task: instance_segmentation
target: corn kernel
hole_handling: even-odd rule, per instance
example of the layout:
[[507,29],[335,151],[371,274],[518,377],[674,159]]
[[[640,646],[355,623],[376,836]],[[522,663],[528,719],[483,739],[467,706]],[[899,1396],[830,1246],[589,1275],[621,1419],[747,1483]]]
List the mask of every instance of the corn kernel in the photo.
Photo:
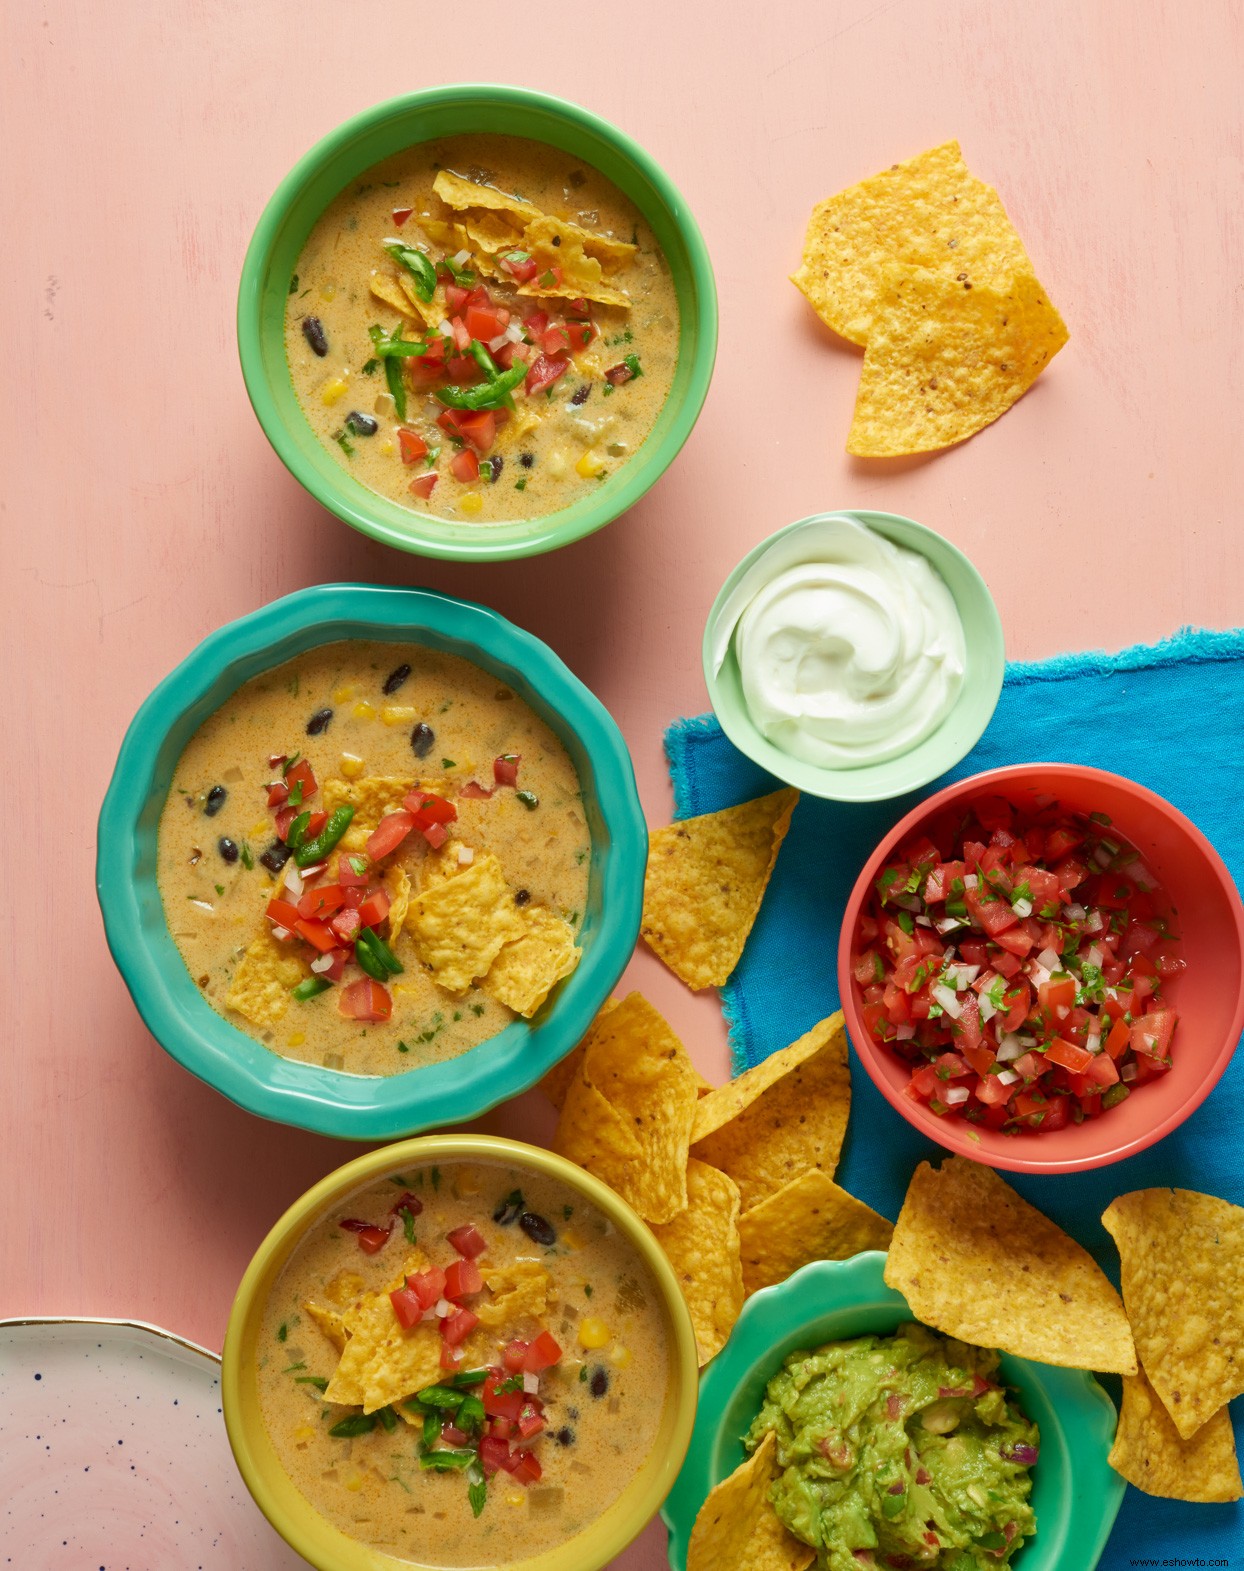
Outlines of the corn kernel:
[[592,478],[605,469],[605,462],[593,449],[589,449],[580,457],[575,466],[577,473],[584,478]]
[[520,1491],[510,1491],[505,1496],[505,1503],[510,1506],[517,1507],[521,1506],[524,1502],[525,1497]]
[[306,1040],[305,1033],[301,1032],[294,1032],[289,1036],[287,1045],[291,1047],[298,1047],[304,1045]]
[[365,719],[369,719],[374,718],[376,712],[374,706],[369,702],[365,700],[360,700],[353,706],[353,714],[356,718]]
[[270,821],[262,820],[253,825],[248,833],[252,836],[256,837],[264,835],[268,833],[271,827]]
[[360,1492],[364,1484],[364,1475],[360,1472],[356,1472],[344,1481],[344,1487],[351,1492]]
[[293,1438],[299,1449],[303,1448],[316,1437],[317,1432],[312,1426],[304,1424],[299,1426],[294,1430]]
[[333,698],[334,704],[340,705],[345,703],[354,696],[356,689],[354,684],[344,684],[338,686],[333,693]]
[[548,457],[545,467],[548,474],[555,479],[564,477],[567,469],[567,461],[563,452],[559,449],[555,449]]
[[330,406],[338,402],[348,389],[348,382],[343,377],[334,377],[324,384],[321,390],[321,400],[324,405]]
[[410,724],[417,718],[417,712],[414,706],[389,704],[383,706],[380,712],[380,718],[385,725],[394,726]]
[[588,1316],[581,1319],[578,1330],[578,1339],[580,1346],[586,1349],[601,1349],[611,1340],[611,1332],[605,1322],[598,1317]]
[[581,1237],[577,1232],[570,1228],[566,1228],[561,1231],[560,1238],[561,1242],[569,1249],[578,1249],[583,1247],[583,1241]]
[[610,1359],[617,1368],[625,1368],[631,1363],[631,1354],[625,1346],[618,1344],[611,1350]]
[[381,453],[385,456],[391,456],[395,450],[392,441],[386,439],[381,445]]
[[483,504],[481,496],[477,493],[469,492],[460,499],[459,506],[461,512],[470,515],[477,514],[482,511]]
[[320,297],[326,301],[333,301],[337,292],[336,284],[329,282],[322,285],[320,291]]
[[347,752],[342,752],[340,759],[340,767],[342,775],[347,779],[357,779],[363,774],[365,767],[365,760],[357,755]]

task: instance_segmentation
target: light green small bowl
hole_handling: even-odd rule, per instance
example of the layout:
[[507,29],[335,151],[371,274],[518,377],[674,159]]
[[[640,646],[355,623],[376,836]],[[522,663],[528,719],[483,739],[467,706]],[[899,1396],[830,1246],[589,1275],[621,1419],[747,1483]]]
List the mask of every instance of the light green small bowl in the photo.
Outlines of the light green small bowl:
[[[712,707],[726,735],[740,751],[777,778],[809,794],[832,800],[858,802],[894,799],[929,784],[957,764],[980,739],[996,707],[1006,666],[1001,619],[985,582],[969,558],[936,532],[901,515],[858,509],[843,509],[798,520],[759,543],[731,572],[715,600],[707,620],[702,647],[703,670]],[[713,651],[718,625],[737,583],[777,540],[824,518],[845,515],[867,526],[894,543],[924,556],[948,586],[963,625],[967,655],[964,682],[952,710],[928,737],[897,757],[857,768],[831,768],[798,759],[776,747],[753,723],[744,698],[733,638],[721,669],[716,671]]]
[[[686,1552],[695,1518],[708,1493],[746,1459],[742,1439],[763,1403],[765,1387],[791,1352],[865,1334],[887,1335],[915,1317],[903,1296],[883,1283],[885,1254],[869,1251],[845,1261],[819,1261],[749,1299],[726,1345],[701,1378],[699,1409],[687,1459],[661,1513],[669,1531],[669,1562],[674,1571],[686,1571]],[[1040,1430],[1040,1455],[1032,1473],[1037,1532],[1014,1558],[1016,1571],[1095,1571],[1125,1493],[1125,1483],[1106,1461],[1116,1427],[1115,1407],[1091,1374],[1002,1355],[1001,1378],[1018,1391],[1022,1407]]]
[[[479,561],[502,560],[539,554],[582,538],[612,521],[641,498],[675,458],[696,423],[711,379],[717,344],[717,304],[711,263],[701,233],[682,196],[651,157],[621,130],[577,105],[518,87],[460,83],[416,92],[374,106],[341,125],[310,150],[281,183],[261,216],[246,255],[239,290],[237,325],[242,372],[254,410],[273,448],[297,480],[323,505],[360,532],[399,549],[430,557]],[[520,522],[477,524],[442,520],[392,503],[359,483],[329,453],[304,416],[291,382],[284,342],[284,319],[289,283],[305,241],[321,215],[344,187],[378,162],[428,140],[472,133],[494,133],[537,141],[562,150],[599,171],[629,198],[646,218],[670,268],[680,312],[679,356],[672,388],[649,435],[634,454],[589,495],[551,514]]]
[[226,1428],[239,1470],[257,1504],[280,1535],[318,1571],[422,1571],[420,1562],[396,1558],[359,1543],[328,1522],[294,1486],[279,1459],[262,1418],[257,1377],[257,1345],[266,1302],[281,1271],[310,1229],[355,1190],[418,1165],[456,1160],[502,1163],[538,1173],[570,1188],[598,1209],[643,1260],[656,1286],[667,1331],[668,1371],[664,1390],[652,1394],[661,1404],[661,1421],[652,1450],[616,1500],[578,1536],[544,1553],[494,1567],[494,1571],[598,1571],[623,1550],[655,1515],[686,1455],[696,1408],[697,1354],[692,1323],[674,1273],[647,1226],[613,1191],[569,1161],[547,1151],[496,1137],[466,1135],[425,1138],[392,1145],[365,1155],[336,1170],[296,1201],[274,1225],[247,1268],[231,1310],[222,1356],[222,1399]]

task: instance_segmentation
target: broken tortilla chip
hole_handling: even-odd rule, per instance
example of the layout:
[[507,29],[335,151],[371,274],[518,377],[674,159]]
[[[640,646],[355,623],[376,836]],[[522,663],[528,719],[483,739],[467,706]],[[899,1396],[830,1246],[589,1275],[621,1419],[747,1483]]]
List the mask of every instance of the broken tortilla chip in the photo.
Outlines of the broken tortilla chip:
[[524,224],[544,216],[539,208],[521,198],[505,193],[490,185],[473,182],[447,170],[437,172],[433,187],[434,193],[451,208],[457,211],[476,209],[511,214]]
[[695,1333],[700,1366],[706,1364],[724,1345],[742,1309],[744,1294],[738,1226],[740,1200],[738,1188],[728,1176],[708,1164],[691,1157],[687,1170],[688,1206],[667,1223],[653,1225],[652,1231],[674,1270],[687,1303]]
[[567,1056],[552,1067],[540,1080],[539,1085],[557,1110],[561,1111],[571,1082],[577,1075],[592,1033],[606,1014],[617,1006],[620,1000],[611,996],[599,1009],[586,1036]]
[[263,929],[249,944],[235,971],[226,996],[227,1006],[258,1027],[272,1027],[286,1014],[290,1001],[290,990],[310,973],[304,962],[273,937],[269,925],[265,922]]
[[303,1308],[316,1326],[340,1353],[344,1350],[349,1333],[345,1317],[340,1310],[308,1300],[304,1302]]
[[397,278],[392,275],[376,271],[371,274],[369,283],[371,294],[406,317],[422,320],[422,312],[418,311]]
[[567,1087],[551,1149],[597,1176],[626,1199],[627,1195],[627,1173],[640,1154],[639,1140],[626,1121],[588,1080],[584,1068],[584,1060],[580,1059],[575,1073]]
[[420,784],[416,778],[403,776],[367,776],[353,781],[329,777],[323,784],[323,810],[331,815],[341,805],[352,805],[355,809],[355,818],[351,827],[376,826],[383,815],[402,809],[404,797]]
[[1244,1497],[1230,1414],[1223,1406],[1188,1439],[1181,1437],[1163,1403],[1141,1370],[1137,1375],[1123,1377],[1122,1404],[1116,1434],[1108,1460],[1115,1472],[1149,1495],[1203,1503],[1234,1501]]
[[886,1284],[904,1294],[916,1316],[932,1328],[963,1341],[1057,1366],[1134,1374],[1137,1367],[1132,1335],[1119,1295],[1086,1250],[1012,1190],[992,1169],[955,1155],[936,1170],[926,1161],[913,1174],[889,1249],[884,1275]]
[[748,1295],[783,1280],[808,1263],[822,1259],[846,1259],[865,1250],[887,1250],[893,1233],[892,1223],[836,1184],[823,1171],[814,1168],[790,1180],[784,1187],[740,1215],[739,1229],[744,1287]]
[[518,1259],[507,1266],[497,1268],[481,1267],[482,1278],[493,1296],[489,1301],[478,1300],[472,1305],[481,1325],[488,1327],[510,1324],[522,1316],[538,1318],[546,1313],[550,1279],[548,1272],[536,1260]]
[[1125,1193],[1110,1204],[1101,1220],[1116,1242],[1120,1255],[1123,1298],[1141,1364],[1182,1438],[1188,1439],[1231,1399],[1244,1391],[1244,1209],[1217,1197],[1181,1189],[1156,1188]]
[[[766,1531],[761,1525],[768,1515],[777,1520],[770,1499],[770,1491],[779,1471],[776,1456],[776,1434],[770,1430],[752,1455],[710,1491],[697,1515],[687,1548],[686,1571],[759,1571],[770,1564],[756,1559],[752,1551],[753,1537]],[[812,1563],[795,1560],[794,1566]]]
[[709,1092],[698,1102],[693,1123],[692,1144],[694,1155],[726,1172],[739,1187],[744,1209],[753,1207],[805,1171],[818,1168],[831,1178],[836,1168],[847,1126],[851,1092],[846,1033],[841,1011],[820,1022],[798,1040],[730,1082]]
[[503,945],[523,935],[524,924],[497,857],[490,855],[479,859],[451,879],[422,890],[411,902],[408,920],[410,934],[420,959],[438,984],[454,994],[466,991],[477,977],[485,976]]
[[402,932],[408,913],[411,895],[411,882],[406,870],[394,862],[384,872],[384,882],[390,901],[388,916],[388,941],[391,948],[396,943]]
[[800,793],[788,788],[719,812],[683,820],[650,833],[641,933],[651,949],[692,989],[723,985],[738,962],[758,911]]
[[448,318],[449,312],[444,286],[438,283],[430,300],[424,300],[418,292],[413,277],[404,272],[398,275],[398,283],[408,302],[413,313],[422,320],[424,327],[429,330],[437,329],[440,323]]
[[482,990],[521,1016],[529,1018],[539,1010],[554,985],[575,971],[581,954],[575,944],[574,931],[567,922],[542,907],[527,906],[520,913],[526,929],[521,936],[506,943],[499,951],[481,985]]
[[1005,286],[1018,272],[1032,272],[1032,265],[995,189],[975,177],[967,168],[956,140],[933,148],[833,195],[814,208],[806,233],[802,265],[791,278],[829,327],[846,339],[861,345],[868,343],[876,322],[878,281],[888,262],[900,263],[906,270],[923,269],[971,288]]
[[863,364],[847,451],[857,457],[891,457],[936,450],[961,442],[994,421],[1022,396],[1069,337],[1065,326],[1030,269],[995,287],[970,288],[927,271],[907,272],[892,266],[886,273]]
[[403,1267],[386,1288],[363,1294],[343,1316],[347,1338],[342,1356],[324,1394],[325,1403],[362,1406],[368,1414],[400,1400],[439,1378],[440,1336],[433,1321],[422,1321],[409,1331],[404,1331],[394,1312],[388,1291],[401,1285],[406,1274],[419,1269],[427,1260],[420,1251],[409,1254]]
[[668,1222],[687,1205],[686,1173],[692,1120],[697,1101],[696,1078],[683,1044],[657,1010],[638,992],[629,994],[596,1025],[588,1042],[580,1072],[616,1112],[638,1143],[638,1153],[626,1167],[622,1186],[612,1184],[644,1219],[652,1223]]

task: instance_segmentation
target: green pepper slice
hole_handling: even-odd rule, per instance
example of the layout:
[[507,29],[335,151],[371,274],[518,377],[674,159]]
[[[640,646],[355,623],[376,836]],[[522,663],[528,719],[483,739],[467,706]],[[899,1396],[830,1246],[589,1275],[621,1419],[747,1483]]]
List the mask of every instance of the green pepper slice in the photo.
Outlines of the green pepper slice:
[[430,302],[435,294],[437,279],[436,268],[427,254],[417,249],[405,246],[397,242],[385,242],[385,248],[393,259],[412,276],[418,297],[426,302]]
[[507,371],[499,373],[495,380],[471,387],[450,386],[437,390],[435,394],[437,400],[448,407],[469,410],[493,409],[503,405],[515,389],[522,383],[528,372],[528,366],[520,363]]
[[368,928],[362,930],[370,947],[381,963],[394,975],[402,973],[404,968],[391,949],[374,928]]
[[384,983],[388,981],[389,973],[383,962],[373,950],[369,941],[370,930],[362,929],[355,936],[354,959],[364,972],[378,982]]
[[313,976],[305,979],[291,989],[291,996],[298,1001],[309,1001],[330,987],[330,982],[322,976]]
[[295,851],[295,862],[298,867],[307,867],[324,859],[340,840],[348,828],[354,816],[355,810],[351,804],[344,804],[334,810],[324,827],[318,835]]

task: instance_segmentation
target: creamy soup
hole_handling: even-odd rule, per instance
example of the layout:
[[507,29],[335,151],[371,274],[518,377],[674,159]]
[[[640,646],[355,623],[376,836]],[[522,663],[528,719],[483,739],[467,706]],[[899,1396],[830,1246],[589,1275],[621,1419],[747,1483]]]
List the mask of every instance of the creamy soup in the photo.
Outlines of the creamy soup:
[[564,747],[532,709],[493,676],[461,658],[414,646],[359,641],[323,645],[245,683],[193,735],[177,765],[158,831],[158,881],[171,934],[203,997],[231,1023],[283,1056],[359,1074],[392,1074],[461,1054],[517,1018],[537,1015],[549,991],[574,969],[590,874],[590,842],[577,773]]
[[582,1533],[615,1500],[651,1451],[662,1417],[670,1364],[663,1312],[647,1268],[623,1236],[579,1194],[545,1177],[496,1164],[453,1164],[403,1171],[350,1197],[311,1231],[289,1260],[265,1308],[258,1346],[258,1382],[264,1422],[281,1463],[297,1488],[323,1516],[352,1537],[391,1555],[447,1567],[498,1566],[536,1554]]
[[679,312],[669,267],[638,210],[599,172],[557,149],[513,137],[471,136],[423,144],[376,166],[340,193],[312,230],[291,279],[286,314],[286,349],[294,387],[308,421],[335,458],[361,483],[391,501],[449,519],[484,523],[540,516],[568,505],[606,480],[642,443],[669,392],[678,356]]

